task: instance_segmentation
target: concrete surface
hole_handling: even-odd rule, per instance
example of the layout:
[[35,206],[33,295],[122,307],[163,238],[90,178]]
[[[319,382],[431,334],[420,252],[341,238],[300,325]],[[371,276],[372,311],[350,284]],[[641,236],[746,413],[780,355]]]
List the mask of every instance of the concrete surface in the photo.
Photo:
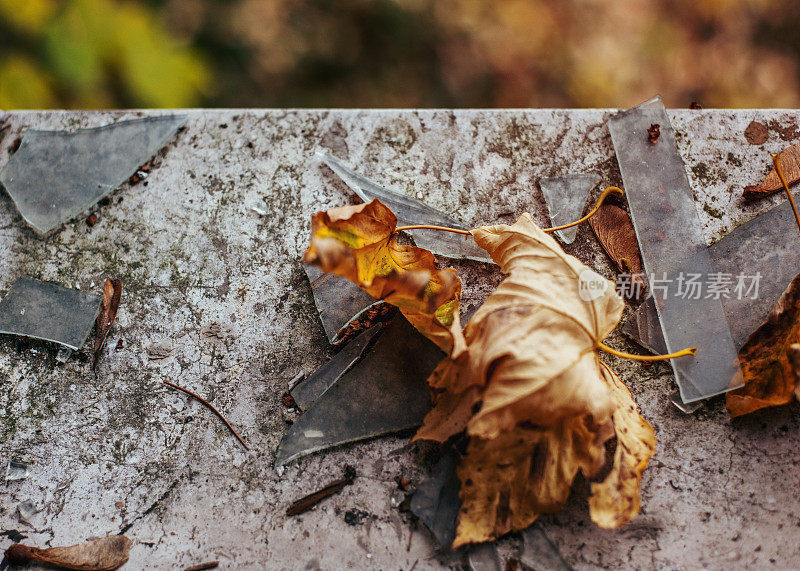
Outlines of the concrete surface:
[[[11,457],[32,461],[29,479],[0,484],[0,528],[21,530],[34,545],[65,545],[123,530],[135,542],[126,569],[172,569],[218,558],[225,568],[315,569],[320,568],[432,569],[463,564],[440,555],[428,531],[413,527],[395,505],[402,498],[394,479],[401,475],[417,481],[433,456],[430,450],[408,445],[407,437],[385,438],[314,455],[277,472],[271,464],[290,416],[280,398],[297,371],[311,371],[331,355],[299,260],[313,211],[356,201],[334,175],[314,162],[314,150],[325,147],[373,179],[417,196],[470,224],[509,221],[526,209],[543,225],[549,224],[536,180],[571,172],[597,172],[606,184],[621,183],[606,124],[609,111],[418,111],[229,110],[189,112],[188,124],[156,159],[146,184],[124,185],[107,205],[94,208],[100,221],[90,229],[81,217],[42,239],[28,229],[5,193],[0,191],[0,294],[22,274],[99,291],[105,276],[119,276],[125,287],[119,315],[97,373],[92,374],[88,348],[61,366],[49,345],[0,337],[0,463]],[[797,405],[769,410],[732,424],[718,399],[694,416],[683,416],[667,402],[674,385],[667,365],[642,366],[609,358],[657,431],[658,451],[644,478],[641,516],[618,531],[602,531],[589,522],[585,482],[578,482],[564,511],[544,518],[549,534],[575,568],[800,568],[800,437]],[[739,198],[743,186],[757,182],[770,165],[768,154],[796,141],[796,112],[687,110],[671,112],[709,241],[783,199],[779,196],[745,208]],[[0,145],[0,166],[7,161],[10,147],[26,128],[72,129],[147,114],[136,112],[19,112],[1,116],[9,126]],[[348,462],[358,468],[356,483],[301,517],[284,516],[291,501],[340,476]],[[479,303],[499,280],[497,272],[478,263],[459,263],[467,306]],[[160,380],[172,380],[206,395],[236,426],[253,450],[248,454],[205,407],[163,387]],[[586,226],[568,250],[610,277],[611,267]],[[742,133],[752,119],[775,122],[765,145],[749,146]],[[18,519],[17,506],[30,499],[40,511],[26,525]],[[507,559],[519,541],[513,536],[500,542],[500,554]],[[609,343],[626,350],[637,350],[615,333]],[[344,522],[349,510],[359,511],[355,526]],[[0,536],[0,549],[11,542]]]

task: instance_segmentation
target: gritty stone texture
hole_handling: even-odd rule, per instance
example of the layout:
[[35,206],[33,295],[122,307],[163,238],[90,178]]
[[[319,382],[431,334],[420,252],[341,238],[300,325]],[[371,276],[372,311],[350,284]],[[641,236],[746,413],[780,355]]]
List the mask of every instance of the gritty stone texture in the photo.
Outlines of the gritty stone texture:
[[[191,111],[186,126],[155,158],[148,179],[116,190],[109,204],[93,207],[99,221],[91,228],[80,217],[41,239],[25,225],[8,196],[0,191],[0,294],[22,274],[97,291],[107,275],[121,277],[124,287],[121,309],[96,373],[92,372],[88,347],[60,365],[52,345],[0,337],[0,463],[11,457],[32,461],[29,479],[0,484],[0,528],[21,530],[35,546],[65,545],[123,530],[134,542],[128,568],[172,569],[218,558],[228,568],[331,568],[430,569],[463,564],[439,553],[430,534],[398,511],[397,476],[418,480],[436,456],[429,448],[409,444],[407,435],[385,438],[313,455],[276,472],[272,465],[276,447],[292,416],[280,401],[289,381],[301,370],[311,372],[331,355],[300,260],[312,212],[356,201],[340,180],[314,160],[315,149],[326,148],[375,180],[418,197],[469,224],[509,222],[526,209],[543,225],[549,224],[537,179],[569,173],[594,172],[608,185],[621,182],[605,120],[611,111],[408,111]],[[609,357],[657,432],[658,450],[644,476],[641,515],[619,531],[600,530],[589,521],[586,482],[578,481],[563,512],[542,518],[551,537],[575,568],[800,568],[800,501],[797,496],[800,429],[797,405],[771,409],[731,423],[719,398],[693,416],[684,416],[667,402],[674,385],[668,364],[644,366]],[[780,194],[746,206],[740,198],[743,186],[757,183],[770,167],[769,154],[797,140],[797,112],[703,110],[670,112],[709,242],[784,199]],[[19,112],[0,117],[9,126],[0,145],[0,167],[8,160],[9,150],[26,128],[74,129],[145,115],[139,112]],[[342,475],[346,463],[358,468],[355,483],[306,514],[288,518],[284,511],[293,500]],[[501,278],[495,268],[464,262],[455,264],[465,282],[464,306],[478,305]],[[253,449],[248,454],[207,409],[160,384],[171,379],[204,395],[227,416]],[[612,267],[586,226],[567,250],[609,277]],[[743,133],[753,119],[769,127],[768,140],[760,145],[749,145]],[[30,499],[40,511],[26,524],[18,519],[17,506]],[[509,558],[520,541],[514,535],[499,542],[501,557]],[[608,343],[625,350],[637,351],[616,332]],[[0,549],[11,542],[0,535]]]

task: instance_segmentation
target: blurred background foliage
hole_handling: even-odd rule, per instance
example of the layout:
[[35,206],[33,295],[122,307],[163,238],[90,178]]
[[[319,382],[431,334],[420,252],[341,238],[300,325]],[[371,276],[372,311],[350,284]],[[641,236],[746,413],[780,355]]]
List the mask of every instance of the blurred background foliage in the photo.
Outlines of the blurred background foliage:
[[790,0],[141,0],[0,0],[0,108],[186,107],[191,106],[260,107],[283,106],[356,107],[629,107],[660,91],[669,106],[683,107],[696,100],[706,107],[799,107],[800,91],[798,84],[800,3]]

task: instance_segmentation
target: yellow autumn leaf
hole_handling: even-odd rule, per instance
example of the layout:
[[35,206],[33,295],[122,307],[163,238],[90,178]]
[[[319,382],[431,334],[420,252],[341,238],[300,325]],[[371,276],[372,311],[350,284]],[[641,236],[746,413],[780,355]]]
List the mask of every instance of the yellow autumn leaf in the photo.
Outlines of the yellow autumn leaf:
[[368,203],[331,209],[315,214],[312,218],[310,245],[304,255],[304,262],[316,265],[323,270],[349,279],[375,298],[396,305],[411,324],[449,354],[459,355],[465,347],[459,317],[459,301],[462,283],[453,269],[438,270],[432,252],[414,246],[398,244],[396,230],[397,218],[390,210],[376,199]]
[[469,543],[487,541],[530,525],[540,513],[556,511],[566,501],[572,482],[579,471],[590,478],[604,465],[606,441],[616,434],[619,446],[609,477],[595,488],[591,504],[593,519],[603,527],[617,527],[638,513],[638,491],[641,474],[655,446],[652,429],[639,415],[628,390],[599,359],[598,346],[617,324],[624,306],[613,285],[564,251],[525,213],[514,224],[483,227],[471,231],[478,245],[485,248],[508,276],[472,318],[464,331],[469,351],[445,359],[428,379],[434,394],[434,405],[414,439],[444,441],[465,429],[471,441],[458,468],[462,502],[454,548]]

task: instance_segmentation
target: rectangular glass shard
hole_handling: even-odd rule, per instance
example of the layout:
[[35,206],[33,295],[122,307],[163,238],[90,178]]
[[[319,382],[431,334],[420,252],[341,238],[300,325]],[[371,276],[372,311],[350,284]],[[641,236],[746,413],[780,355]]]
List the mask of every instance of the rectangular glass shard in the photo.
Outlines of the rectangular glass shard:
[[547,536],[541,523],[537,521],[531,526],[522,532],[523,545],[519,557],[519,561],[528,568],[535,571],[572,571],[572,567],[564,560],[555,544]]
[[367,353],[316,400],[310,407],[289,429],[282,439],[277,451],[275,465],[281,465],[303,456],[335,446],[413,428],[419,425],[430,408],[430,397],[426,379],[445,355],[440,349],[416,330],[399,312]]
[[[737,350],[743,346],[750,334],[760,326],[796,275],[800,273],[800,248],[798,244],[796,223],[790,203],[787,201],[742,224],[708,248],[709,254],[716,271],[742,277],[742,290],[721,299],[730,328],[732,338]],[[649,299],[638,308],[623,326],[623,332],[641,345],[655,353],[663,353],[666,349],[653,300]]]
[[[319,158],[351,188],[363,202],[368,202],[376,198],[395,213],[398,219],[398,226],[426,224],[468,230],[462,223],[417,199],[383,187],[354,171],[337,158],[325,152],[318,152]],[[476,245],[472,237],[453,233],[428,230],[409,230],[417,246],[431,251],[435,254],[456,259],[464,258],[484,262],[493,262],[487,252]]]
[[369,346],[370,342],[383,328],[374,326],[359,335],[344,346],[336,355],[306,378],[299,381],[289,392],[301,410],[306,410],[331,386],[362,357],[365,349]]
[[12,287],[0,303],[0,334],[8,334],[28,337],[57,343],[73,350],[79,350],[85,342],[95,323],[102,298],[99,294],[66,288],[57,284],[45,282],[28,277],[21,277]]
[[0,182],[6,189],[26,222],[41,234],[45,234],[70,219],[81,213],[120,186],[159,150],[186,120],[185,116],[168,115],[119,122],[98,128],[82,129],[72,132],[27,130],[19,148],[0,172]]
[[377,308],[386,304],[376,300],[355,284],[347,279],[331,273],[324,273],[315,266],[304,264],[305,271],[310,281],[315,303],[326,334],[330,342],[335,345],[341,344],[345,338],[349,338],[348,325],[359,320],[361,316],[368,318],[368,310]]
[[459,458],[456,452],[451,449],[444,453],[432,470],[419,484],[410,502],[410,509],[426,526],[433,534],[443,549],[449,550],[455,538],[457,517],[461,507],[461,502],[459,497],[460,483],[456,473],[456,468]]
[[[683,403],[689,403],[729,391],[743,384],[736,348],[731,336],[722,301],[711,297],[692,298],[675,295],[680,276],[700,275],[703,280],[713,279],[715,270],[706,245],[684,164],[678,152],[672,127],[659,96],[639,106],[613,116],[608,122],[646,272],[650,280],[650,289],[656,300],[656,307],[668,352],[675,352],[690,347],[698,347],[698,354],[671,360]],[[660,135],[652,142],[647,130],[656,125],[660,126]]]
[[[598,175],[590,174],[571,174],[560,176],[540,179],[540,187],[544,196],[551,221],[553,226],[559,226],[568,224],[580,218],[585,206],[590,192],[601,180]],[[564,243],[571,244],[575,240],[579,227],[575,226],[554,232]]]
[[5,476],[5,482],[25,480],[29,475],[29,467],[27,463],[17,460],[12,459],[8,463]]

